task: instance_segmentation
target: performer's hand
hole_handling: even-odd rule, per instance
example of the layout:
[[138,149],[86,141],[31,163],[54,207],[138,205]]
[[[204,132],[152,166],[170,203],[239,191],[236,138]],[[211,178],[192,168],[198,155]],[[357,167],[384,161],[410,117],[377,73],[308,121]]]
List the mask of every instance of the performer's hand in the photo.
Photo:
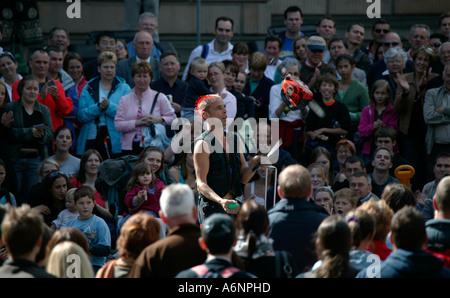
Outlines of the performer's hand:
[[229,194],[226,195],[226,196],[222,198],[221,203],[220,203],[222,207],[225,211],[226,213],[231,214],[237,214],[240,210],[240,204],[237,208],[233,209],[228,208],[228,204],[234,204],[236,201],[231,198],[233,197]]

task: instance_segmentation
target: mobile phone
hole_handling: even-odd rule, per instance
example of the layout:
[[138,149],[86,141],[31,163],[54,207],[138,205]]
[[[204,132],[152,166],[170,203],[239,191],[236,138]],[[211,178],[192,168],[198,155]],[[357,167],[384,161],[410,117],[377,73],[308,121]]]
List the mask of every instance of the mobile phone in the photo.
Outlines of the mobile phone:
[[48,85],[48,86],[52,86],[55,85],[55,82],[52,80],[51,79]]
[[38,125],[33,125],[33,128],[42,129],[44,129],[48,126],[44,124],[36,124]]

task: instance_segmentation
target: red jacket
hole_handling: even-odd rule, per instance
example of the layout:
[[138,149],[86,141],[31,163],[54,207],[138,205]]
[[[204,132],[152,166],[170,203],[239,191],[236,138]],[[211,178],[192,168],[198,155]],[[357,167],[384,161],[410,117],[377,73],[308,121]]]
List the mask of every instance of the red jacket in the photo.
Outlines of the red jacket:
[[367,250],[379,256],[381,261],[383,261],[389,256],[392,251],[386,244],[385,241],[377,240],[373,240],[372,243],[371,247]]
[[144,210],[152,211],[158,214],[160,207],[159,201],[162,191],[165,187],[164,183],[160,179],[156,178],[156,185],[155,194],[151,194],[147,189],[147,200],[143,202],[139,209],[135,209],[138,207],[133,205],[133,199],[137,194],[143,187],[139,185],[134,187],[126,193],[124,200],[125,204],[131,211],[124,213],[124,216],[135,213],[141,211],[146,211]]
[[[47,95],[43,100],[39,94],[38,97],[38,102],[45,105],[49,108],[51,115],[53,130],[54,132],[59,126],[63,125],[63,117],[67,116],[71,112],[73,108],[73,102],[70,97],[66,97],[64,89],[61,83],[58,81],[53,80],[58,88],[58,92],[59,98],[56,100],[54,100],[51,94],[47,92]],[[20,80],[13,84],[12,89],[12,101],[18,100],[20,97],[17,90],[17,86]],[[42,87],[44,85],[40,82],[40,91]]]

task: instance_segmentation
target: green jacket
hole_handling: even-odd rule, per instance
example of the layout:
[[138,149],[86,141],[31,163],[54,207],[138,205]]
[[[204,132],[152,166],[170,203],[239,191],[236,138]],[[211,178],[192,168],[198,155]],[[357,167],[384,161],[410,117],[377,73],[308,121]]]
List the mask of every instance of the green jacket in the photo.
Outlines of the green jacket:
[[366,87],[357,79],[353,79],[344,95],[340,91],[336,95],[336,100],[346,105],[348,109],[350,116],[351,122],[358,125],[363,109],[370,104],[370,100],[368,91]]
[[[24,127],[23,118],[22,99],[17,100],[7,104],[6,107],[7,112],[12,111],[14,116],[14,121],[11,127],[12,142],[11,146],[10,155],[12,161],[18,160],[21,147],[23,142],[33,140],[32,127],[26,128]],[[48,107],[36,101],[34,108],[34,112],[42,113],[43,117],[43,124],[47,125],[45,129],[45,134],[42,139],[38,140],[39,146],[40,157],[44,159],[48,157],[47,143],[52,142],[53,134],[53,129],[50,111]]]

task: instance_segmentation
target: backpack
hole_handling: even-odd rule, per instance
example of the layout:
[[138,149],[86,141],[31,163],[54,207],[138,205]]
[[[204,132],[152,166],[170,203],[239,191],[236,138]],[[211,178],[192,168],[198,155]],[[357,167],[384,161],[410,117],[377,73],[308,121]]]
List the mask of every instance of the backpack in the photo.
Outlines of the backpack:
[[206,59],[207,56],[209,52],[209,45],[207,44],[203,44],[202,46],[202,50],[201,57],[205,59]]
[[117,158],[104,160],[99,166],[98,171],[98,176],[95,183],[95,187],[100,194],[107,196],[109,208],[115,219],[117,220],[117,216],[122,214],[126,208],[123,199],[126,193],[126,186],[131,176],[131,173],[135,164],[139,157],[132,155],[126,155]]
[[198,278],[229,278],[230,276],[236,272],[240,271],[238,268],[234,267],[228,267],[218,272],[219,271],[211,271],[206,265],[202,264],[200,264],[190,269],[193,271],[200,277]]
[[276,265],[276,277],[279,278],[292,278],[293,276],[293,266],[290,261],[289,258],[289,253],[286,251],[275,251]]

